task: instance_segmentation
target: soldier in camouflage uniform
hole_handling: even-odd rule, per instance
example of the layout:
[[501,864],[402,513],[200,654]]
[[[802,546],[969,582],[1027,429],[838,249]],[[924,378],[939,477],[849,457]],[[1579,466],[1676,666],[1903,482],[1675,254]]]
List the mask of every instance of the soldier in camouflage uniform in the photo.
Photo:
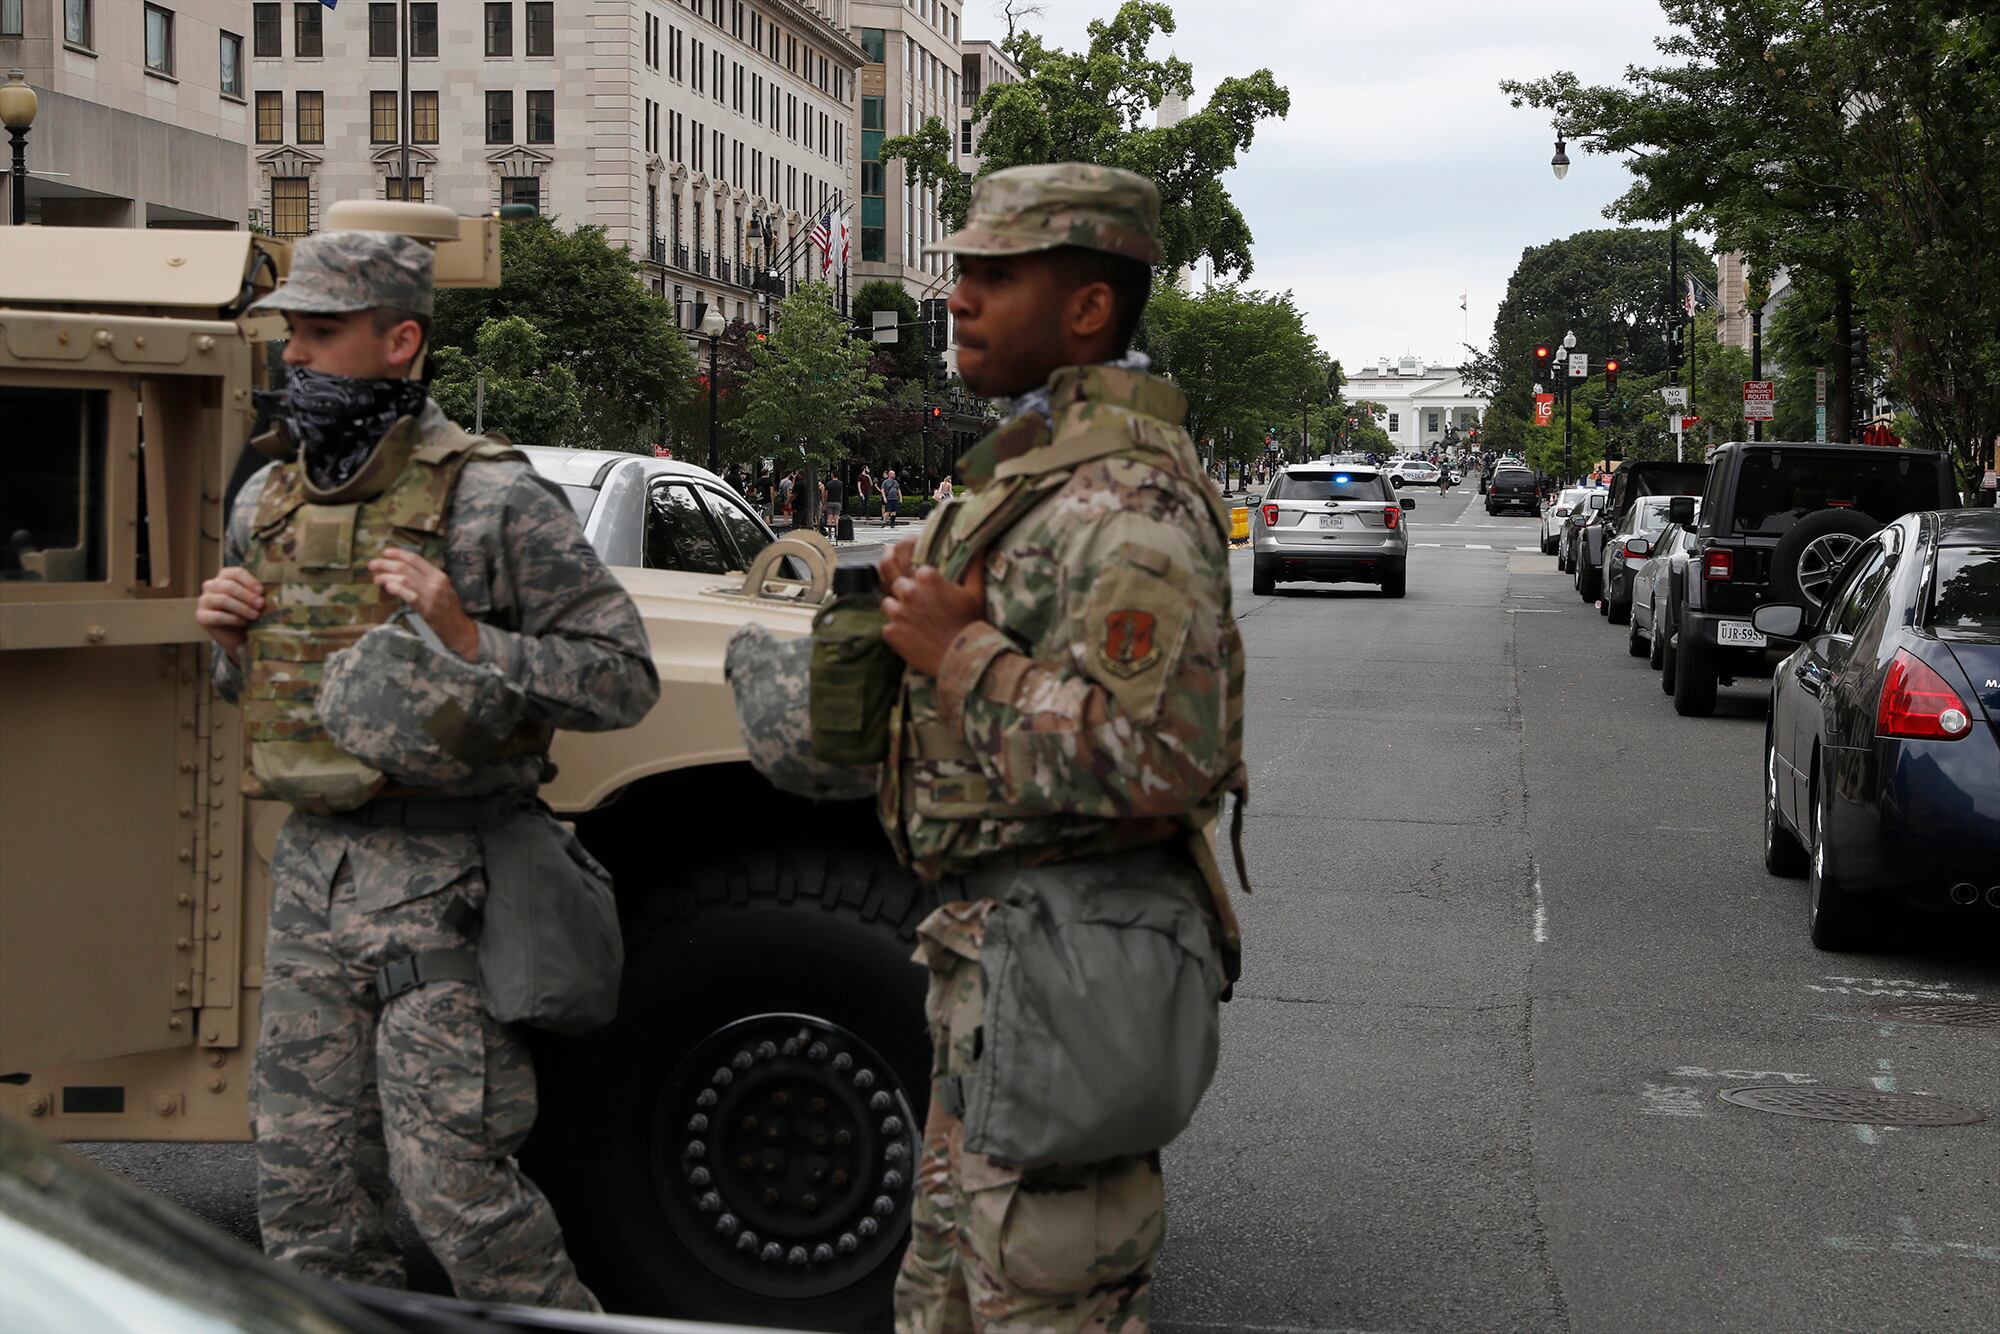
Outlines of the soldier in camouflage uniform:
[[[333,232],[299,242],[288,281],[258,306],[283,311],[292,333],[284,354],[293,371],[283,439],[257,442],[282,460],[256,474],[237,497],[228,527],[224,570],[203,586],[196,617],[216,642],[215,686],[244,709],[256,774],[270,796],[292,792],[275,757],[302,751],[342,760],[313,715],[313,688],[330,652],[404,605],[420,614],[450,650],[471,664],[491,664],[525,702],[524,744],[496,747],[454,788],[412,786],[352,763],[345,770],[387,785],[357,808],[297,795],[271,860],[272,899],[253,1090],[261,1227],[268,1252],[328,1278],[392,1286],[406,1281],[387,1227],[398,1194],[462,1298],[598,1310],[569,1261],[552,1207],[512,1159],[536,1116],[535,1076],[522,1037],[487,1014],[473,968],[442,967],[430,978],[412,962],[471,958],[486,886],[480,828],[519,812],[544,777],[551,729],[604,730],[636,723],[658,697],[648,640],[633,603],[588,546],[571,509],[516,453],[464,436],[430,399],[411,369],[420,363],[432,302],[432,252],[421,243],[388,233]],[[370,502],[333,504],[404,460],[396,479],[445,477],[431,535],[370,525]]]
[[934,1079],[909,1247],[896,1288],[896,1328],[906,1334],[976,1329],[1142,1331],[1147,1323],[1153,1261],[1165,1233],[1159,1153],[1024,1169],[968,1148],[958,1081],[980,1066],[988,1009],[980,949],[998,902],[1058,886],[1134,885],[1201,905],[1217,953],[1233,971],[1237,933],[1207,835],[1226,793],[1241,793],[1242,649],[1230,607],[1227,516],[1183,427],[1186,400],[1127,349],[1158,259],[1159,194],[1145,178],[1117,170],[1064,163],[999,171],[977,183],[967,226],[938,247],[957,256],[960,277],[952,297],[963,377],[976,394],[1015,396],[1015,414],[956,466],[970,492],[934,517],[926,535],[883,560],[887,641],[909,665],[880,791],[880,815],[893,843],[943,903],[920,925],[918,958],[929,966]]

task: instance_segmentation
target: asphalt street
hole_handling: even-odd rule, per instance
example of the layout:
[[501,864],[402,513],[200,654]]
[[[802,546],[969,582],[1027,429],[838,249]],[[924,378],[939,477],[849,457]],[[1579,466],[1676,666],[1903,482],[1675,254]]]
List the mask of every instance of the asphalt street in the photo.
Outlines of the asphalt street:
[[[1234,556],[1236,606],[1249,656],[1246,752],[1252,775],[1244,976],[1225,1012],[1222,1068],[1195,1124],[1168,1152],[1169,1236],[1157,1283],[1156,1328],[1167,1331],[1690,1330],[1991,1330],[2000,1272],[2000,1027],[1919,1022],[1923,1002],[2000,1003],[1995,935],[1948,926],[1908,930],[1873,954],[1829,955],[1808,943],[1804,882],[1768,877],[1758,855],[1763,681],[1725,688],[1714,719],[1679,719],[1644,663],[1536,550],[1536,520],[1490,517],[1466,489],[1444,499],[1419,491],[1407,598],[1390,601],[1366,586],[1289,585],[1253,598],[1248,552]],[[1824,1085],[1936,1095],[1983,1109],[1989,1120],[1959,1127],[1893,1128],[1781,1117],[1724,1103],[1725,1088]],[[249,1156],[244,1148],[100,1146],[92,1151],[242,1236],[255,1235]],[[440,1281],[405,1226],[424,1286]]]

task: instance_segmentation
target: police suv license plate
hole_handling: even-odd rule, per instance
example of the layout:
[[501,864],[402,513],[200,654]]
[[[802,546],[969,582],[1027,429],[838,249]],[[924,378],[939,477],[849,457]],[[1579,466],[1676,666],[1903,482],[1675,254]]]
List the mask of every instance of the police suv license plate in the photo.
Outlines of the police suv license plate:
[[1762,648],[1768,645],[1767,635],[1756,630],[1751,624],[1742,622],[1720,622],[1717,626],[1717,642],[1723,645]]
[[1333,529],[1338,529],[1342,527],[1342,519],[1340,515],[1331,513],[1319,515],[1319,526],[1322,530]]

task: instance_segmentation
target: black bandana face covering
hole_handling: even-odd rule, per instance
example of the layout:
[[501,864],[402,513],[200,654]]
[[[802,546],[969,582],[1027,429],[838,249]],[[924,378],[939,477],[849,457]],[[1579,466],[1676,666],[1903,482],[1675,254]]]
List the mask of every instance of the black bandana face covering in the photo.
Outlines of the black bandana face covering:
[[292,370],[283,414],[291,436],[298,445],[311,483],[325,491],[346,484],[360,469],[379,440],[399,418],[420,412],[427,397],[427,386],[420,380],[337,376],[300,367]]

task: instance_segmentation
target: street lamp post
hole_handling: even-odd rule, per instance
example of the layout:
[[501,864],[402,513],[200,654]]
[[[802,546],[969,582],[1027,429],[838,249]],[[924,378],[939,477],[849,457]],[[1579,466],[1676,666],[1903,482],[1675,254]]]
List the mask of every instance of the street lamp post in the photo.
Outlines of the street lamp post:
[[1571,410],[1573,377],[1569,371],[1569,358],[1576,344],[1576,336],[1573,330],[1566,333],[1562,343],[1565,353],[1565,357],[1561,383],[1564,407],[1563,454],[1563,469],[1565,482],[1574,480],[1572,457],[1572,415]]
[[25,225],[27,180],[26,149],[27,139],[38,109],[38,97],[20,69],[9,70],[5,84],[0,86],[0,120],[9,132],[12,148],[11,181],[11,221],[13,225]]
[[707,466],[710,472],[717,472],[719,465],[719,340],[727,324],[718,305],[710,306],[700,323],[701,332],[708,338],[710,351],[709,384],[709,442]]

